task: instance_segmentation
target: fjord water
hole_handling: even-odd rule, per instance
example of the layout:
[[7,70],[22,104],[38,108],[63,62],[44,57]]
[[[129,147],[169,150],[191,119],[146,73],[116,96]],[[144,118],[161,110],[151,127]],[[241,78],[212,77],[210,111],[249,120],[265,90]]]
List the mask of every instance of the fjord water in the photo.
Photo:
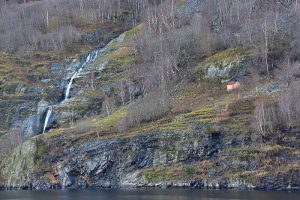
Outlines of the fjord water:
[[284,200],[300,200],[300,193],[294,192],[280,192],[258,191],[239,191],[217,190],[193,190],[185,189],[187,190],[179,189],[141,189],[119,190],[114,190],[110,189],[104,190],[93,190],[60,190],[38,191],[4,191],[0,192],[0,199],[3,200]]

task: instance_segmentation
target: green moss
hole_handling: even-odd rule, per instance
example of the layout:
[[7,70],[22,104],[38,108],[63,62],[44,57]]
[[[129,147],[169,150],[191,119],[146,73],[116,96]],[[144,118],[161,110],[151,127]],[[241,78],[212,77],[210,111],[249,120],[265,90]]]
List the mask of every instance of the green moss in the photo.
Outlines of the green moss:
[[253,152],[257,152],[258,150],[257,148],[253,147],[245,147],[241,148],[231,148],[224,150],[226,152],[233,153],[235,154],[241,152],[248,152],[246,153]]
[[183,168],[183,172],[188,176],[192,176],[195,175],[195,167],[191,166],[187,166]]
[[268,146],[263,149],[263,153],[264,152],[269,156],[275,156],[279,154],[279,153],[284,151],[285,150],[284,147],[283,147],[280,145],[276,145],[272,146]]
[[204,106],[187,113],[177,115],[172,117],[168,117],[145,125],[140,127],[139,127],[132,132],[130,133],[137,134],[157,129],[162,131],[173,130],[181,130],[187,132],[193,132],[192,127],[189,125],[194,122],[209,123],[214,122],[216,118],[219,114],[215,111],[219,111],[223,109],[228,102],[231,102],[231,99],[225,99],[217,103]]
[[34,164],[37,165],[38,163],[39,162],[46,151],[47,150],[47,146],[45,142],[41,139],[37,138],[35,141],[36,151],[35,149],[34,160]]
[[39,76],[43,76],[41,75],[48,73],[49,71],[47,66],[43,64],[40,65],[42,66],[38,65],[39,66],[34,68],[36,68],[35,71],[35,75]]
[[28,173],[32,169],[33,169],[34,165],[35,149],[36,151],[34,139],[33,139],[26,141],[15,148],[10,152],[2,158],[1,167],[0,165],[1,173],[2,175],[11,179],[13,179],[22,180]]
[[[88,124],[88,130],[87,130],[82,134],[75,134],[78,136],[74,136],[82,139],[83,140],[94,138],[101,139],[116,138],[114,137],[122,138],[131,137],[135,136],[140,133],[144,133],[148,130],[152,130],[151,128],[147,127],[148,128],[144,127],[143,128],[139,127],[138,130],[132,130],[126,133],[120,133],[116,135],[115,133],[118,131],[118,125],[121,120],[127,115],[127,109],[125,108],[121,108],[110,115],[106,117],[102,118],[98,120],[94,117],[78,122],[76,127],[70,128],[62,128],[53,130],[48,133],[52,136],[50,137],[56,137],[56,135],[78,131],[79,128],[84,124],[83,126],[87,126],[85,125]],[[105,132],[105,134],[100,134],[101,136],[98,135],[98,133]],[[73,134],[69,134],[70,137],[73,137]]]
[[243,67],[244,67],[243,62],[245,60],[246,56],[250,56],[250,52],[244,49],[233,48],[222,51],[221,51],[208,57],[191,71],[198,75],[197,77],[201,82],[203,78],[208,72],[205,70],[210,69],[208,73],[218,74],[217,77],[228,74],[227,70],[231,70],[234,69],[237,71],[240,69],[244,70]]
[[208,125],[208,127],[207,125],[203,131],[205,134],[211,134],[217,132],[218,130],[215,126],[211,125]]
[[143,29],[144,25],[145,24],[141,24],[137,26],[130,30],[125,33],[125,39],[127,40],[132,39]]
[[84,92],[81,96],[83,96],[95,101],[100,101],[104,96],[104,94],[102,90],[92,89],[90,90],[88,90]]
[[111,127],[117,124],[120,120],[126,116],[127,112],[128,111],[124,108],[122,108],[120,109],[108,116],[99,120],[100,121],[95,122],[95,125],[98,126],[103,129]]
[[204,66],[211,64],[222,63],[229,63],[234,62],[240,60],[244,57],[250,54],[249,53],[247,50],[243,49],[231,48],[232,49],[228,49],[215,54],[205,59],[203,63],[201,64]]
[[168,166],[158,167],[153,168],[142,171],[142,174],[144,178],[147,183],[157,183],[174,181],[181,180],[192,180],[195,176],[196,178],[196,170],[195,166],[190,165],[186,165],[177,163],[178,164],[172,164]]
[[[5,130],[0,130],[0,137],[5,134],[8,132]],[[0,138],[0,142],[2,139],[3,138]]]
[[159,169],[155,169],[147,171],[144,175],[144,177],[148,183],[153,183],[162,181],[166,179],[166,173],[165,169],[163,169],[157,168]]
[[130,30],[125,32],[124,35],[124,41],[120,42],[119,41],[117,42],[113,42],[109,44],[109,47],[113,48],[128,47],[130,46],[130,43],[137,35],[142,29],[145,26],[142,24],[139,25]]
[[87,100],[77,99],[76,101],[72,101],[70,104],[66,104],[58,107],[56,109],[57,112],[72,112],[80,115],[84,115],[88,112],[90,111],[93,106],[94,105],[98,103],[96,102],[102,100],[100,99],[94,98],[90,98]]
[[132,53],[132,49],[127,47],[122,47],[112,52],[106,56],[105,60],[107,60],[114,64],[114,66],[116,65],[120,67],[130,64],[132,64],[134,62],[134,58]]
[[[84,132],[80,137],[84,140],[94,138],[116,138],[114,137],[124,138],[133,137],[137,135],[157,130],[162,131],[182,131],[188,133],[195,133],[192,124],[196,122],[201,122],[206,129],[202,132],[205,134],[209,134],[220,131],[224,132],[249,133],[249,119],[251,115],[251,107],[249,102],[233,103],[234,102],[232,98],[226,98],[223,100],[200,107],[190,112],[173,116],[166,117],[160,120],[154,121],[150,123],[141,124],[141,125],[133,128],[124,133],[115,134],[118,130],[118,125],[125,116],[126,116],[127,112],[126,108],[120,109],[106,117],[98,120],[92,118],[85,120],[89,122],[88,130]],[[53,135],[60,134],[66,132],[72,132],[77,130],[69,129],[58,129],[57,131],[53,131]],[[96,135],[101,132],[106,134]],[[80,128],[80,123],[76,125]]]
[[197,70],[196,73],[198,81],[203,81],[203,80],[205,77],[205,72],[202,70]]
[[242,152],[242,153],[238,155],[239,160],[243,161],[247,161],[252,158],[255,157],[247,152]]

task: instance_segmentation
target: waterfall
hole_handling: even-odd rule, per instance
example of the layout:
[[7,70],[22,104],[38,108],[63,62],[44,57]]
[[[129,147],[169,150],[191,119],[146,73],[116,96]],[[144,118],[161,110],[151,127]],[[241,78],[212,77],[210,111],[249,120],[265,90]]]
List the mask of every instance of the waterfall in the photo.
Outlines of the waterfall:
[[70,90],[74,79],[77,77],[78,73],[79,72],[75,72],[75,73],[71,78],[66,90],[65,96],[65,100],[67,100],[69,96]]
[[48,108],[45,120],[44,124],[43,133],[44,134],[46,130],[50,116],[51,116],[53,110],[52,106],[48,106],[50,107]]
[[95,52],[90,53],[87,57],[85,61],[79,69],[79,70],[74,73],[74,74],[71,78],[67,87],[65,94],[65,100],[67,100],[69,98],[70,94],[70,92],[74,79],[77,78],[86,65],[90,63],[88,62],[92,62],[96,60],[94,59],[96,59],[98,55],[98,51],[93,51]]

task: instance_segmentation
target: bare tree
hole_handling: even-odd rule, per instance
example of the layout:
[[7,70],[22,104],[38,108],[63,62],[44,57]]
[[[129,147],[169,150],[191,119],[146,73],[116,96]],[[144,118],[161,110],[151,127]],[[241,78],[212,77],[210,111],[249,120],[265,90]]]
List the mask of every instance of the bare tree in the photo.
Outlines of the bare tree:
[[265,100],[262,100],[257,103],[254,111],[253,122],[252,126],[253,126],[256,131],[264,137],[268,136],[269,134],[273,134],[276,130],[278,125],[277,120],[277,113],[276,108],[272,103]]
[[300,105],[299,101],[300,95],[300,91],[298,87],[298,83],[297,82],[294,84],[292,84],[288,91],[282,94],[278,97],[278,105],[280,120],[283,126],[288,128],[292,128],[295,123],[294,124],[295,120],[297,122],[300,118]]
[[123,128],[125,122],[125,127],[131,128],[142,123],[153,121],[161,118],[167,115],[169,111],[169,102],[170,100],[169,95],[165,94],[163,96],[163,90],[160,90],[147,94],[144,98],[136,100],[135,102],[130,105],[126,117],[123,122]]
[[282,119],[286,124],[287,127],[291,129],[293,117],[293,113],[292,109],[293,109],[292,99],[290,95],[288,94],[283,94],[279,97],[278,102],[278,104],[280,115]]
[[113,96],[109,97],[110,96],[105,95],[104,100],[102,104],[102,111],[106,116],[110,116],[116,109],[116,105],[115,100]]
[[269,73],[269,69],[268,56],[268,31],[267,16],[265,16],[263,29],[264,35],[264,41],[265,45],[264,52],[265,62],[267,74],[268,79],[270,75]]
[[110,21],[114,22],[123,20],[120,16],[124,14],[121,10],[126,9],[129,13],[136,13],[135,20],[137,22],[142,14],[141,10],[145,8],[150,1],[129,0],[125,1],[117,0],[75,0],[71,1],[65,0],[50,0],[46,1],[28,1],[21,3],[14,1],[0,1],[0,50],[5,51],[29,55],[32,51],[39,50],[64,50],[71,44],[80,40],[78,27],[84,24],[96,23],[100,22],[104,23]]

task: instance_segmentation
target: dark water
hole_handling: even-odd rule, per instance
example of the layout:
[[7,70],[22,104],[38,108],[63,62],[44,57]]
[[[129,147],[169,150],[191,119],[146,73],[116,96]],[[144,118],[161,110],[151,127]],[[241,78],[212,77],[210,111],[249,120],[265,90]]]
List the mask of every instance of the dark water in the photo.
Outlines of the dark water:
[[0,199],[3,200],[300,200],[300,193],[282,192],[273,192],[251,191],[228,191],[224,190],[220,191],[214,190],[215,191],[195,190],[186,190],[172,189],[168,190],[156,189],[138,189],[134,190],[72,190],[38,191],[0,191]]

